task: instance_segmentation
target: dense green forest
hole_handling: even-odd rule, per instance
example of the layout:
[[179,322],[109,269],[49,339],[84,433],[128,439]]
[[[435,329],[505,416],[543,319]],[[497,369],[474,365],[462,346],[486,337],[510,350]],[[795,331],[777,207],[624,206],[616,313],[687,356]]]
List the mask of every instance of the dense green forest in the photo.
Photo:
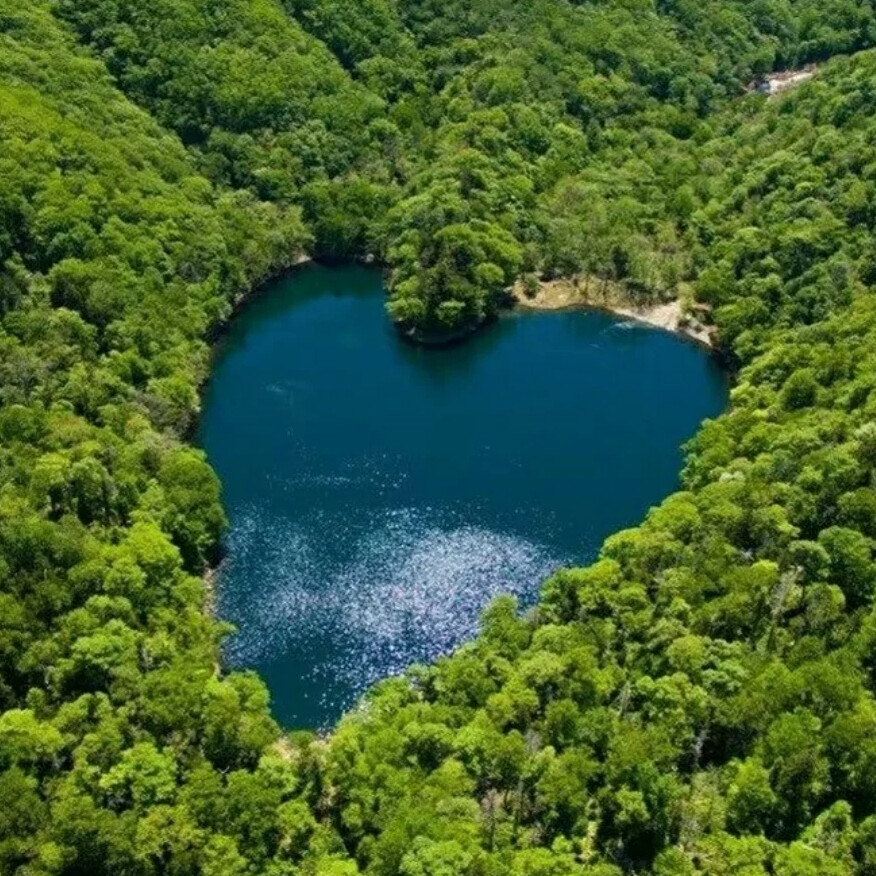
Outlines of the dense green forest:
[[[618,876],[876,874],[876,302],[876,52],[876,12],[867,0],[606,0],[576,4],[562,0],[359,0],[0,0],[0,874],[239,876]],[[390,317],[421,333],[475,326],[494,313],[512,280],[580,274],[621,284],[632,297],[673,297],[682,283],[711,308],[721,345],[739,370],[728,413],[705,425],[688,449],[682,488],[637,527],[609,538],[592,567],[555,574],[534,611],[521,618],[509,598],[488,608],[479,637],[452,656],[379,685],[328,737],[279,733],[261,680],[217,665],[226,626],[211,617],[208,569],[217,560],[224,523],[218,481],[200,453],[187,445],[209,363],[209,341],[248,292],[305,252],[338,259],[373,255],[388,266]],[[815,79],[779,99],[744,94],[746,84],[767,70],[827,60]]]
[[[579,270],[628,284],[640,295],[671,294],[687,268],[674,223],[688,206],[689,156],[662,166],[674,140],[702,136],[709,113],[761,72],[859,49],[876,41],[876,18],[869,2],[786,0],[657,3],[647,0],[583,4],[545,0],[483,0],[475,4],[332,0],[287,0],[287,16],[277,0],[230,0],[205,4],[189,0],[57,0],[57,11],[104,61],[122,89],[189,144],[200,171],[217,184],[248,188],[259,199],[300,205],[316,238],[314,252],[326,258],[376,254],[390,266],[390,315],[404,326],[423,333],[449,331],[478,324],[497,310],[503,291],[520,272]],[[655,184],[674,209],[667,210],[652,190]]]

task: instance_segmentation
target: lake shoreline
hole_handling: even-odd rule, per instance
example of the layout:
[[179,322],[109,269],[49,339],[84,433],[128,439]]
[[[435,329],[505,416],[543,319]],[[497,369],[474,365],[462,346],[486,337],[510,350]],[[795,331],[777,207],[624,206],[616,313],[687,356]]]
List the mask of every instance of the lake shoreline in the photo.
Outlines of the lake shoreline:
[[[232,324],[251,303],[272,288],[280,281],[304,267],[313,263],[315,259],[308,253],[302,250],[287,264],[233,297],[229,314],[210,328],[206,337],[209,348],[209,368],[197,388],[199,404],[197,413],[185,430],[182,439],[187,445],[196,446],[195,437],[200,425],[206,388],[212,376],[214,362],[221,349],[222,343]],[[221,622],[218,611],[217,579],[225,558],[224,533],[217,548],[218,559],[208,564],[200,576],[204,591],[203,611],[207,617],[216,622]],[[223,662],[220,646],[214,666],[217,677],[222,674]]]
[[[447,332],[423,332],[392,321],[400,339],[410,344],[427,348],[451,347],[465,342],[507,312],[528,311],[595,310],[630,319],[648,326],[676,334],[718,354],[714,327],[687,313],[680,297],[652,304],[634,305],[617,284],[593,278],[586,280],[583,290],[577,277],[564,277],[540,281],[535,295],[526,294],[522,280],[518,279],[510,289],[497,314]],[[212,328],[208,338],[213,354],[234,320],[250,303],[279,281],[309,265],[325,263],[303,250],[286,266],[255,284],[249,289],[235,296],[230,314]],[[382,263],[371,255],[351,262],[382,268]],[[590,282],[601,289],[597,300],[589,289]],[[708,313],[708,307],[698,305],[699,313]]]
[[576,280],[567,277],[554,280],[541,281],[534,295],[527,294],[521,282],[516,283],[511,294],[515,310],[540,312],[571,310],[596,310],[627,318],[648,326],[670,332],[716,353],[718,349],[713,328],[695,318],[687,315],[680,297],[669,301],[637,306],[615,288],[594,279],[593,284],[601,283],[600,299],[594,299],[587,288],[582,289]]
[[[600,300],[595,300],[573,279],[564,278],[541,282],[536,294],[531,296],[524,293],[522,281],[518,281],[506,295],[497,313],[479,322],[445,334],[425,335],[392,323],[403,343],[427,349],[449,348],[469,343],[477,335],[493,326],[497,320],[520,314],[556,311],[599,311],[671,333],[721,358],[712,330],[698,321],[688,325],[682,322],[683,308],[680,299],[643,307],[634,307],[619,291],[593,281],[594,289],[600,288]],[[199,394],[202,405],[206,387],[212,375],[214,358],[220,354],[227,334],[240,315],[253,303],[276,287],[277,283],[311,266],[324,263],[306,252],[300,252],[289,264],[235,297],[229,315],[214,326],[209,336],[211,365],[199,388]],[[227,558],[223,537],[217,557],[204,571],[201,578],[204,589],[203,611],[212,621],[221,622],[218,593],[219,576]],[[187,431],[187,440],[192,441],[199,426],[203,409],[199,406],[198,413]],[[213,668],[217,676],[221,676],[227,667],[221,647]],[[372,259],[362,259],[355,262],[378,268],[380,263]]]
[[[330,268],[316,263],[257,295],[252,295],[216,353],[196,441],[221,480],[223,505],[231,527],[203,577],[203,612],[236,633],[218,649],[215,670],[221,675],[241,666],[261,671],[272,697],[274,716],[284,728],[327,728],[372,681],[397,675],[410,665],[450,652],[474,633],[482,606],[499,593],[511,593],[529,606],[542,582],[558,567],[586,563],[609,533],[629,523],[677,484],[678,447],[725,402],[726,383],[707,352],[662,332],[615,331],[617,318],[579,312],[553,316],[503,307],[494,323],[453,347],[421,354],[396,335],[386,320],[384,275],[357,265]],[[642,421],[649,423],[649,441],[640,442]],[[597,504],[579,501],[584,495],[601,497]]]

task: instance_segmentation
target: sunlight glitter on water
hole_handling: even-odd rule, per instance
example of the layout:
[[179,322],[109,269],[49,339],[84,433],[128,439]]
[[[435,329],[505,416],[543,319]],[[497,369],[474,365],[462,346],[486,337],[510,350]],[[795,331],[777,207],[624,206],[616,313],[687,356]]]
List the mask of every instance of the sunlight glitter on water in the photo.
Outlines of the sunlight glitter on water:
[[[294,523],[253,507],[240,516],[228,544],[230,564],[257,565],[263,583],[246,593],[226,594],[220,585],[220,608],[225,618],[250,618],[247,624],[228,642],[227,655],[232,665],[254,665],[280,650],[322,651],[326,660],[301,666],[301,676],[288,682],[313,687],[321,707],[350,707],[356,695],[378,679],[400,673],[413,662],[431,660],[452,650],[475,633],[479,614],[495,595],[510,593],[531,602],[540,581],[569,560],[553,551],[512,535],[467,525],[453,526],[430,510],[387,510],[372,517],[363,532],[339,532],[319,513]],[[327,545],[327,538],[351,541],[341,562]]]

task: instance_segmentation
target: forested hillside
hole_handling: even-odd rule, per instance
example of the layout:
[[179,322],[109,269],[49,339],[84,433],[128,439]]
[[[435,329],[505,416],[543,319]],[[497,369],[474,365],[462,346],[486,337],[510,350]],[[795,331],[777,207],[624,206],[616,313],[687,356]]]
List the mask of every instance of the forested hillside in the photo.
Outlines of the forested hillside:
[[[232,299],[292,260],[307,239],[298,211],[259,203],[247,192],[218,192],[197,172],[181,144],[117,92],[103,66],[80,51],[43,4],[6,4],[0,13],[0,382],[0,770],[0,873],[159,872],[179,813],[167,807],[204,771],[228,770],[228,781],[255,781],[247,770],[232,779],[236,768],[252,767],[276,735],[261,683],[243,676],[218,678],[214,671],[220,627],[205,614],[205,592],[199,576],[215,553],[223,524],[218,483],[202,456],[179,441],[198,408],[197,389],[208,365],[207,332],[230,312]],[[202,833],[192,867],[228,857],[223,841],[204,834],[190,816],[191,829]]]
[[[0,873],[244,876],[612,876],[616,874],[876,874],[876,393],[876,158],[876,64],[874,10],[869,2],[525,2],[427,3],[327,0],[0,1]],[[638,297],[673,296],[681,282],[712,309],[720,341],[740,367],[728,414],[705,425],[688,450],[683,486],[637,528],[612,536],[591,568],[560,572],[546,583],[539,607],[522,619],[508,599],[488,609],[480,636],[453,656],[382,684],[326,738],[279,735],[262,681],[218,666],[223,625],[211,618],[204,573],[217,558],[224,523],[217,480],[199,452],[185,445],[209,362],[208,340],[241,297],[307,250],[338,259],[373,253],[390,268],[390,315],[417,332],[452,331],[487,318],[513,279],[582,274],[614,281]],[[757,73],[855,51],[855,58],[829,61],[813,81],[778,99],[742,95]]]
[[426,3],[381,1],[285,0],[291,19],[276,0],[231,0],[207,4],[191,0],[58,0],[56,8],[105,62],[123,90],[191,144],[202,170],[216,182],[249,188],[258,198],[302,204],[315,235],[318,255],[339,257],[374,252],[390,265],[391,318],[421,334],[451,332],[478,324],[495,312],[504,290],[520,272],[581,270],[628,284],[638,296],[671,295],[687,269],[673,223],[652,194],[655,172],[677,215],[687,209],[687,164],[661,162],[676,140],[701,135],[704,118],[761,72],[859,49],[876,41],[876,19],[871,5],[853,0],[679,3],[638,0],[580,5],[554,0]]

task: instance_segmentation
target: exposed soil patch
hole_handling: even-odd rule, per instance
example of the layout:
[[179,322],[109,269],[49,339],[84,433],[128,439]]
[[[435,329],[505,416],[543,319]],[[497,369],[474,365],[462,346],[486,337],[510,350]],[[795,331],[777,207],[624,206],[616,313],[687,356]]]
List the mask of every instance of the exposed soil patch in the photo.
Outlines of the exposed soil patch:
[[779,94],[813,77],[818,69],[816,65],[810,64],[803,68],[792,70],[780,71],[769,74],[755,81],[749,86],[749,90],[772,96]]

